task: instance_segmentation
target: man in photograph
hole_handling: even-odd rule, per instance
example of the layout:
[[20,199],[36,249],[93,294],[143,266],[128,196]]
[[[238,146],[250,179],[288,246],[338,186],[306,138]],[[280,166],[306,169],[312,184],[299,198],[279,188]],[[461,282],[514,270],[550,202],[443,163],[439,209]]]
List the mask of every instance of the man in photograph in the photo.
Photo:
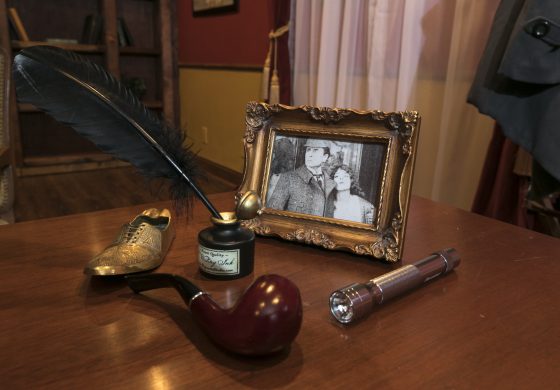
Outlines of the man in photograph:
[[294,170],[280,174],[274,189],[267,202],[267,207],[274,209],[319,216],[324,216],[326,200],[335,186],[335,182],[323,171],[322,166],[327,160],[330,154],[330,150],[328,141],[316,139],[307,139],[305,146],[305,163]]

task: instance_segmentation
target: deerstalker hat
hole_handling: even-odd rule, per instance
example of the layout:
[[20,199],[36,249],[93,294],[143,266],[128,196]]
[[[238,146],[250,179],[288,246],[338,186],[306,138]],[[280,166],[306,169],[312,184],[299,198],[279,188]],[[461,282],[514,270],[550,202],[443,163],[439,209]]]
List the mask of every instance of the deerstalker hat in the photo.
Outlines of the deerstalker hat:
[[304,146],[306,147],[321,148],[330,148],[330,146],[331,146],[329,142],[325,140],[315,139],[308,139],[305,144]]

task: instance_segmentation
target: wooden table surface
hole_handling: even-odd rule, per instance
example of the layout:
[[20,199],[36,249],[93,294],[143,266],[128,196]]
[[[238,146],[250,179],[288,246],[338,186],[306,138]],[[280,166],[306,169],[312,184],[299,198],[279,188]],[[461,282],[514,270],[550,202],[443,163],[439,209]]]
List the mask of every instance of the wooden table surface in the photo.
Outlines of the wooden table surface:
[[[89,278],[81,272],[86,262],[112,241],[120,226],[147,207],[141,206],[0,226],[0,387],[7,389],[116,388],[136,389],[203,388],[326,388],[527,389],[560,388],[560,240],[419,198],[412,198],[408,223],[403,263],[410,263],[444,247],[455,247],[463,259],[457,270],[379,308],[369,318],[347,329],[331,319],[327,303],[330,292],[353,282],[366,281],[398,266],[347,254],[267,238],[257,237],[255,274],[233,282],[205,281],[197,272],[197,233],[209,224],[207,211],[197,204],[192,221],[176,220],[177,236],[159,272],[173,272],[187,277],[209,292],[221,305],[231,305],[256,276],[272,272],[288,277],[300,287],[304,308],[302,330],[289,350],[269,358],[245,358],[222,352],[196,327],[186,307],[175,290],[163,289],[139,295],[131,294],[122,279]],[[211,197],[219,210],[232,209],[232,194],[221,194]]]

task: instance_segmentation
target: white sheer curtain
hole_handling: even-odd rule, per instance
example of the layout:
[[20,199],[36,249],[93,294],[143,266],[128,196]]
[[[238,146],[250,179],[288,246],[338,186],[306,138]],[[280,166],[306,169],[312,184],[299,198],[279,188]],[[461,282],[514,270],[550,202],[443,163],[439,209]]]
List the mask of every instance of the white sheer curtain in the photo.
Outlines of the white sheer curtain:
[[493,120],[477,113],[477,109],[466,103],[466,97],[484,47],[499,0],[296,0],[293,9],[292,22],[294,26],[293,97],[295,106],[302,104],[391,111],[418,110],[422,119],[413,190],[415,194],[469,209],[476,189],[487,146],[492,133]]

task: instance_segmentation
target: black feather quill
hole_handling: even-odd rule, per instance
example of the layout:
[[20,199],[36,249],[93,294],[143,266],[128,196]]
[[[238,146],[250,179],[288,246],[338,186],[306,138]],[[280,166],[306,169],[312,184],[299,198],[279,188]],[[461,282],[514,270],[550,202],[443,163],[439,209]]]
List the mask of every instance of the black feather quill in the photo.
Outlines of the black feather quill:
[[58,48],[46,46],[35,46],[23,50],[15,56],[13,70],[18,101],[32,104],[58,121],[69,126],[91,141],[101,150],[130,163],[140,170],[146,177],[163,177],[171,180],[170,189],[175,200],[183,204],[189,204],[193,193],[198,196],[214,217],[221,218],[219,213],[192,179],[195,154],[190,149],[184,147],[184,132],[168,126],[149,110],[122,84],[98,65],[74,53]]

